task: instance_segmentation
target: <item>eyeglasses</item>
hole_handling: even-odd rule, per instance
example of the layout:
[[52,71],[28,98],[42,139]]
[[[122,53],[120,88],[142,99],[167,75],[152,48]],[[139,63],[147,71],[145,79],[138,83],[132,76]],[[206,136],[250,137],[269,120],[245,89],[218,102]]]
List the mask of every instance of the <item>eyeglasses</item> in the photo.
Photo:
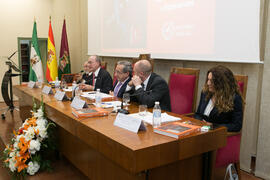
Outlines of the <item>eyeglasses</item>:
[[124,72],[121,72],[116,70],[115,73],[120,74],[124,74]]

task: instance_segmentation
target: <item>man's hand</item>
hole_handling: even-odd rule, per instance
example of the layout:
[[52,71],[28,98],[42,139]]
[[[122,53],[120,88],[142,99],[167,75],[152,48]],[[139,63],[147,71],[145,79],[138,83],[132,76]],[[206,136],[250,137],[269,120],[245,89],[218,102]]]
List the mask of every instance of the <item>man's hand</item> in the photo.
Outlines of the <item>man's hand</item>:
[[109,95],[114,96],[114,92],[113,91],[109,91]]
[[80,73],[76,74],[75,77],[76,81],[80,81],[82,78],[82,74]]
[[142,81],[139,76],[134,75],[132,78],[132,82],[134,86],[137,86],[142,84]]
[[94,90],[94,86],[85,84],[80,84],[79,87],[81,90],[85,90],[92,91]]

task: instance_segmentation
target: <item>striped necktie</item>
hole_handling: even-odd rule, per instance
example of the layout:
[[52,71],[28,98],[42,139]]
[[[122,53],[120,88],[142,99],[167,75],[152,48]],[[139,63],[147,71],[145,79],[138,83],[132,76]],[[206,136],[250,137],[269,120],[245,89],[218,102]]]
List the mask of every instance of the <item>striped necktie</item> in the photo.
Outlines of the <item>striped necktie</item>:
[[114,88],[114,95],[116,98],[119,91],[122,84],[122,82],[118,82],[117,86]]

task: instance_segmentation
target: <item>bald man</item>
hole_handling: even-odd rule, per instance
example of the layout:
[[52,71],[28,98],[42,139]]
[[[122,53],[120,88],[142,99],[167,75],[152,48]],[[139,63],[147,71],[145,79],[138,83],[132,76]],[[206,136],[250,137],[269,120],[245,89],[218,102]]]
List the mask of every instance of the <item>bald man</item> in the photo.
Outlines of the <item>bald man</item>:
[[91,76],[90,74],[90,78],[85,84],[81,84],[80,87],[80,89],[85,90],[95,91],[100,88],[100,92],[107,93],[112,90],[112,79],[110,75],[105,69],[101,68],[101,61],[100,57],[96,55],[93,55],[89,57],[88,62],[88,66]]
[[168,86],[165,80],[160,76],[155,73],[152,73],[152,67],[149,61],[147,60],[141,60],[137,62],[136,62],[133,69],[134,73],[134,74],[125,91],[135,96],[131,96],[131,100],[145,105],[149,108],[153,107],[155,103],[155,101],[159,101],[160,102],[160,106],[162,110],[171,111],[170,99],[169,90]]

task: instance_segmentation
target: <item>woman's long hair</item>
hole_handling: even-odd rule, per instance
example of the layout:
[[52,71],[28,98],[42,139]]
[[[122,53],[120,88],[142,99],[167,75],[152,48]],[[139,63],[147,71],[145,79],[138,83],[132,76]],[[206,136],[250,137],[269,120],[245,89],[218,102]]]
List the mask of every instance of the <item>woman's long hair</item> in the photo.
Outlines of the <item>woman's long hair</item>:
[[[242,98],[242,96],[240,92],[239,87],[235,78],[231,70],[224,66],[220,65],[210,69],[207,73],[206,81],[203,90],[204,93],[206,93],[206,100],[210,99],[213,95],[215,98],[215,106],[218,110],[219,113],[223,112],[227,112],[233,110],[234,104],[234,98],[235,94],[239,94]],[[207,83],[208,80],[208,76],[211,71],[212,75],[212,81],[214,89],[214,92],[210,92]]]

